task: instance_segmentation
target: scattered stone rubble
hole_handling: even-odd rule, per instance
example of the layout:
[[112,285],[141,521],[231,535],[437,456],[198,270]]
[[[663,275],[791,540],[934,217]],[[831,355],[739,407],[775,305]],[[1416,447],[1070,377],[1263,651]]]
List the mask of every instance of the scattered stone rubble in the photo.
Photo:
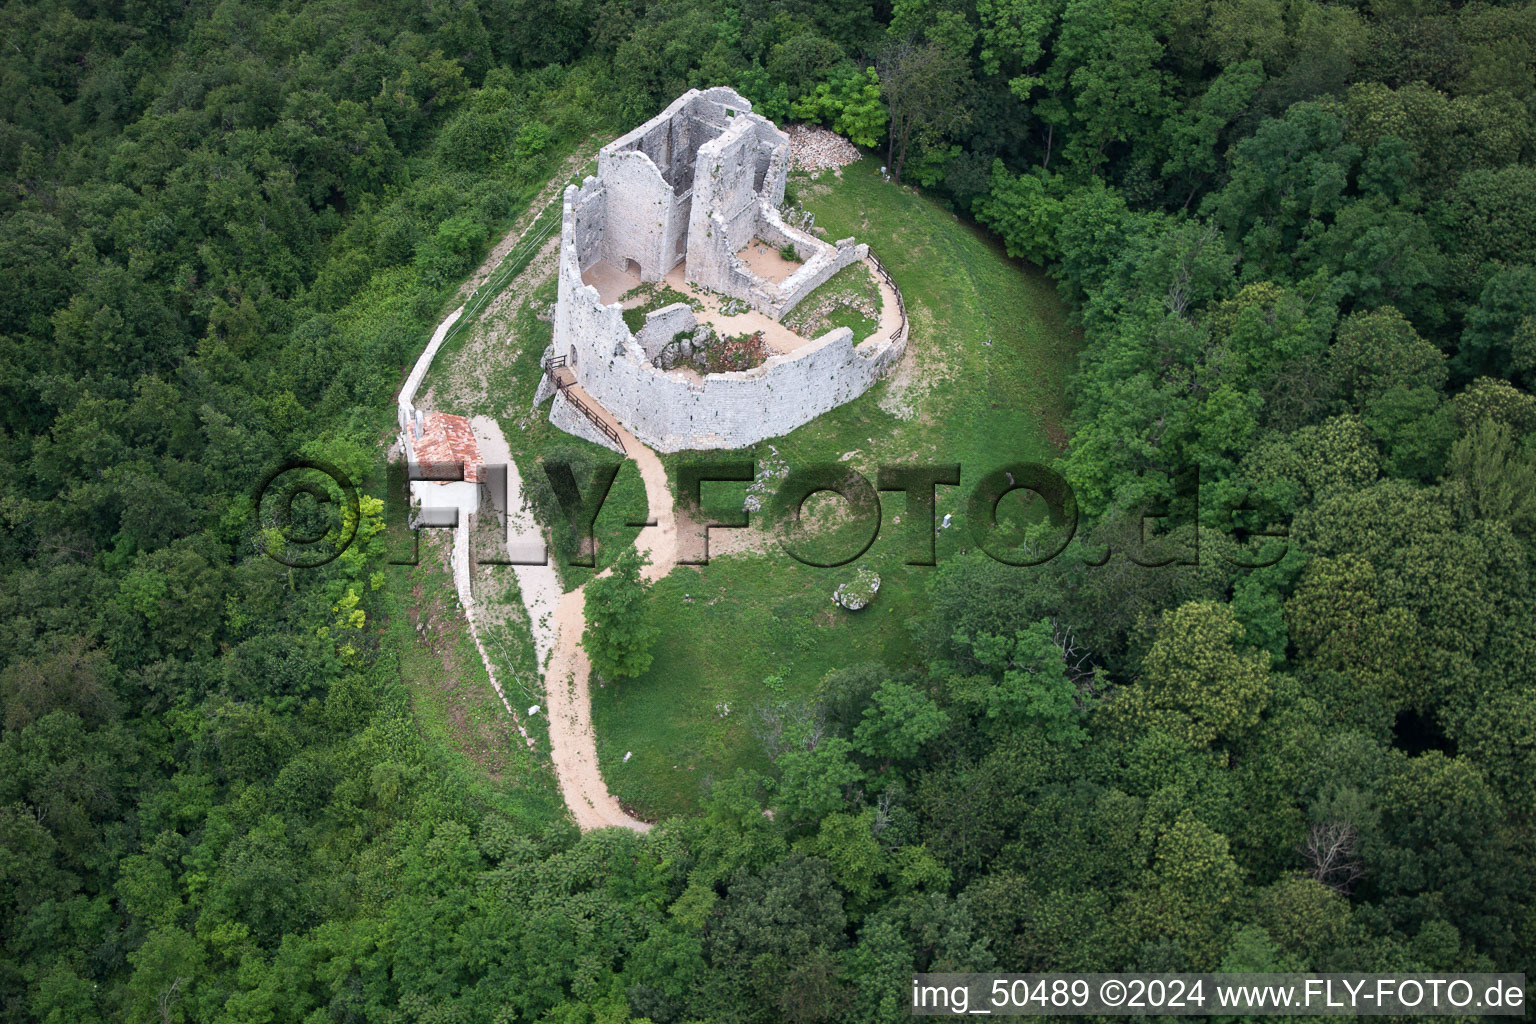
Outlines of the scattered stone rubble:
[[743,508],[749,512],[761,512],[769,495],[777,484],[787,477],[789,470],[787,462],[781,457],[777,448],[771,444],[765,445],[770,454],[758,457],[756,477],[748,486]]
[[870,301],[862,297],[834,293],[809,308],[803,306],[794,311],[792,318],[786,318],[785,325],[798,334],[807,338],[817,337],[833,328],[828,317],[841,308],[848,308],[858,312],[873,322],[878,323],[879,312]]
[[862,155],[856,147],[846,139],[823,127],[812,125],[790,125],[785,130],[790,140],[790,152],[793,165],[815,176],[824,170],[840,168],[860,159]]

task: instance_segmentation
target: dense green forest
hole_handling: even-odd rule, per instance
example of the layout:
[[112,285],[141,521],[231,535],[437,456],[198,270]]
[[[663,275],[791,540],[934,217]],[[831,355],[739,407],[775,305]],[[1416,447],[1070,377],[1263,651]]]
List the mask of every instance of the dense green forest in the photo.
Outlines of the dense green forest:
[[[0,1022],[894,1021],[902,1019],[913,969],[1533,970],[1536,915],[1536,5],[1438,0],[782,0],[106,3],[37,0],[0,9],[0,427],[0,725]],[[687,86],[736,85],[770,118],[827,123],[1054,275],[1082,330],[1064,472],[1084,513],[1079,539],[1047,567],[1021,570],[972,554],[936,569],[911,665],[833,671],[769,773],[719,781],[703,813],[638,834],[588,833],[534,809],[486,805],[443,773],[402,692],[379,537],[320,570],[290,573],[258,553],[250,487],[293,451],[366,475],[376,464],[403,370],[489,245],[586,143],[651,115]],[[1145,508],[1170,508],[1156,570],[1125,558]],[[1233,516],[1278,539],[1230,540]],[[1199,469],[1199,512],[1176,481]]]

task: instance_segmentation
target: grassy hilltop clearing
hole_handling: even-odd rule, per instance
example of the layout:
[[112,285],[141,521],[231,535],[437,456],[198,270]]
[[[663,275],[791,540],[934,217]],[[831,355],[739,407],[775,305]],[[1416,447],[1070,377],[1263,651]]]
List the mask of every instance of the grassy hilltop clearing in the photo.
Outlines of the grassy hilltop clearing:
[[[887,380],[792,433],[738,453],[678,453],[663,457],[668,465],[751,454],[767,478],[766,497],[789,465],[841,464],[875,481],[881,465],[959,464],[963,485],[938,488],[937,517],[950,512],[956,525],[937,537],[940,563],[973,546],[962,505],[980,475],[1011,462],[1052,463],[1066,434],[1066,381],[1075,339],[1054,284],[1039,270],[1006,255],[1000,243],[915,190],[882,180],[876,156],[833,172],[793,174],[790,191],[831,239],[854,235],[870,247],[899,285],[911,324],[908,355]],[[677,568],[652,591],[648,608],[663,639],[645,676],[609,683],[593,680],[593,718],[605,778],[625,806],[650,820],[695,812],[711,784],[741,768],[767,772],[783,720],[809,708],[827,671],[860,662],[880,662],[894,669],[920,669],[907,624],[928,614],[928,585],[935,568],[905,566],[911,540],[903,493],[887,493],[877,540],[857,562],[830,569],[804,566],[776,545],[772,505],[754,513],[753,531],[714,531],[710,566]],[[550,240],[501,295],[442,348],[423,389],[456,411],[497,415],[540,518],[552,526],[560,521],[540,463],[555,456],[572,462],[580,478],[615,454],[550,427],[547,404],[530,414],[554,296]],[[636,537],[646,500],[632,463],[624,462],[595,525],[600,571]],[[835,606],[830,593],[860,567],[882,575],[879,599],[859,614]],[[810,525],[823,524],[812,548],[834,557],[851,542],[836,521],[838,500],[819,496],[807,505]],[[566,588],[583,584],[594,571],[568,565],[567,532],[556,526],[551,534]],[[740,508],[746,484],[710,484],[705,489],[706,508]],[[840,289],[835,278],[805,303]]]
[[[654,589],[650,604],[663,637],[648,673],[593,690],[593,713],[605,775],[621,801],[649,818],[696,811],[710,784],[740,769],[769,770],[769,737],[785,717],[812,705],[816,688],[829,670],[870,660],[898,670],[918,667],[907,625],[928,612],[926,589],[934,568],[904,565],[909,546],[903,493],[885,494],[879,536],[864,557],[849,565],[823,569],[797,563],[765,532],[751,535],[752,550],[712,558],[708,567],[679,567]],[[1073,354],[1073,339],[1054,287],[1040,272],[1006,256],[998,243],[913,190],[882,182],[876,158],[865,158],[833,174],[792,176],[791,187],[829,237],[855,236],[868,244],[900,286],[911,323],[910,352],[894,374],[861,397],[751,451],[761,467],[843,463],[875,481],[879,466],[909,463],[960,463],[962,486],[939,488],[938,514],[962,515],[963,497],[981,474],[1012,460],[1050,463],[1058,454],[1066,411],[1064,380]],[[852,614],[831,602],[832,589],[863,566],[882,574],[881,591],[871,608]],[[706,487],[706,505],[739,506],[746,485],[714,484]],[[972,545],[967,531],[959,525],[939,535],[939,560]],[[716,530],[712,550],[731,545],[731,530]],[[828,556],[848,546],[828,537]],[[709,456],[681,453],[669,461]]]
[[[939,488],[938,515],[953,513],[958,523],[937,542],[940,560],[972,545],[963,522],[963,498],[981,474],[1009,461],[1053,462],[1065,435],[1065,378],[1072,356],[1073,337],[1056,290],[1040,271],[1007,256],[998,242],[917,192],[882,180],[872,156],[817,178],[795,173],[791,188],[830,238],[854,235],[869,244],[900,286],[911,325],[910,351],[892,375],[868,393],[789,434],[749,450],[761,467],[780,474],[788,465],[844,464],[874,481],[882,464],[960,463],[962,485]],[[903,525],[904,495],[885,494],[879,538],[857,563],[832,569],[803,566],[779,548],[771,533],[771,506],[753,516],[757,527],[739,543],[726,531],[714,531],[713,550],[743,542],[748,549],[713,558],[708,567],[679,567],[655,588],[649,604],[663,636],[652,668],[640,678],[593,687],[593,713],[605,775],[624,805],[651,819],[696,811],[710,784],[740,768],[768,770],[773,722],[811,703],[817,684],[833,668],[871,659],[898,668],[918,668],[906,623],[925,614],[930,567],[904,565],[911,539]],[[546,315],[556,292],[548,243],[497,299],[443,347],[423,389],[458,413],[496,413],[541,520],[556,524],[558,511],[539,465],[547,458],[570,459],[583,482],[591,466],[617,456],[550,426],[547,405],[529,412],[551,326]],[[595,525],[599,570],[632,541],[646,504],[633,464],[624,463]],[[874,607],[854,614],[833,605],[831,590],[860,567],[876,569],[885,581]],[[569,565],[565,531],[556,526],[553,534],[560,573],[568,589],[586,581],[594,571]],[[740,507],[747,485],[710,484],[705,506]],[[830,554],[847,546],[835,525],[815,542]],[[671,454],[665,462],[742,456],[746,452]],[[835,515],[835,499],[813,499],[807,514]]]

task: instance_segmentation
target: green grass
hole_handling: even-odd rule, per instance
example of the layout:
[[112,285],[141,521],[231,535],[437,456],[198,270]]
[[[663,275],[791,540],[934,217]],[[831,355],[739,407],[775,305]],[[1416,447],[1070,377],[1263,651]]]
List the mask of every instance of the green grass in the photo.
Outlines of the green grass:
[[645,301],[637,306],[622,310],[622,316],[625,324],[631,333],[637,333],[644,325],[646,316],[655,311],[677,303],[685,303],[696,310],[700,308],[700,304],[683,293],[663,283],[649,282],[640,285],[626,293],[620,300],[627,300],[638,295],[645,296]]
[[[444,531],[422,531],[419,565],[388,567],[385,591],[388,610],[387,639],[398,653],[398,663],[423,739],[437,754],[458,787],[480,805],[498,810],[535,828],[561,817],[564,811],[549,761],[547,735],[536,726],[537,751],[528,750],[492,686],[460,610],[444,553],[450,540]],[[514,663],[526,672],[531,666],[531,653],[504,648],[492,657],[508,662],[497,666],[503,679]]]
[[[903,565],[909,550],[904,496],[882,495],[883,522],[873,546],[859,561],[837,568],[806,567],[772,544],[760,553],[718,558],[706,567],[681,567],[655,586],[649,606],[663,632],[650,671],[634,679],[591,688],[599,754],[609,785],[626,805],[651,818],[694,812],[709,783],[742,768],[764,771],[771,767],[762,737],[764,713],[808,702],[828,670],[870,660],[903,667],[916,658],[905,624],[926,612],[926,583],[932,569]],[[880,181],[874,160],[847,167],[842,175],[796,185],[830,237],[856,236],[869,244],[902,289],[912,326],[910,363],[863,396],[770,444],[791,467],[835,462],[874,480],[878,466],[908,462],[962,464],[962,487],[939,489],[939,513],[952,512],[960,523],[939,535],[940,561],[973,544],[963,525],[964,497],[982,474],[1011,461],[1051,461],[1066,409],[1063,384],[1074,344],[1052,284],[1038,270],[1008,259],[993,241],[928,200]],[[516,356],[491,370],[489,393],[528,492],[544,488],[543,461],[563,456],[584,468],[618,456],[549,426],[546,407],[530,410],[552,326],[534,314],[556,296],[552,277],[512,314]],[[632,543],[646,508],[642,482],[632,463],[623,465],[596,525],[599,569]],[[812,499],[806,510],[824,560],[846,553],[861,527],[838,516],[838,500]],[[861,567],[874,568],[884,579],[872,607],[850,614],[831,602],[832,590]],[[713,485],[705,504],[739,507],[744,485]],[[531,654],[509,638],[502,674],[524,668]],[[593,570],[570,567],[562,556],[556,564],[567,589],[586,582]],[[682,298],[657,289],[649,309]],[[669,469],[684,459],[710,456],[687,453],[662,457]],[[773,455],[767,442],[754,452],[761,462]],[[539,517],[553,522],[547,493]]]
[[821,678],[833,668],[864,661],[909,662],[913,654],[904,627],[908,617],[921,611],[921,569],[896,565],[888,556],[873,559],[885,581],[873,606],[854,614],[832,603],[832,588],[854,576],[855,565],[821,570],[800,566],[780,551],[759,556],[745,555],[714,559],[705,568],[680,567],[652,588],[649,607],[662,631],[650,670],[638,678],[591,686],[598,754],[609,786],[624,804],[653,819],[695,811],[709,784],[742,768],[765,772],[770,765],[762,737],[764,711],[808,702]]
[[859,261],[840,270],[798,304],[783,321],[786,327],[805,337],[818,337],[839,327],[849,327],[856,343],[868,338],[876,330],[883,303],[878,286],[866,265]]
[[776,443],[790,464],[821,461],[858,449],[854,464],[861,468],[904,459],[960,463],[970,480],[1008,460],[1048,461],[1055,456],[1067,408],[1063,384],[1076,346],[1053,283],[1039,270],[1006,257],[1001,244],[924,197],[881,181],[876,160],[866,159],[845,168],[841,178],[801,179],[796,188],[830,238],[852,235],[865,242],[898,283],[908,312],[918,371],[911,419],[898,418],[879,406],[894,384],[888,379],[857,400],[828,413]]
[[[964,525],[964,497],[983,474],[1013,461],[1051,462],[1063,433],[1065,379],[1075,344],[1053,284],[1037,269],[1007,258],[999,244],[927,199],[879,180],[877,160],[866,159],[820,181],[798,180],[797,191],[830,237],[856,236],[869,244],[900,286],[912,325],[911,371],[898,373],[869,392],[771,444],[792,467],[831,462],[857,469],[873,482],[878,466],[906,462],[962,464],[962,486],[939,488],[939,514],[954,513],[957,527],[939,534],[939,561],[973,545]],[[712,560],[705,568],[680,567],[653,589],[650,606],[662,633],[651,669],[640,677],[591,689],[599,756],[610,787],[625,804],[652,818],[695,811],[709,782],[743,768],[768,769],[768,756],[753,720],[765,709],[807,700],[828,670],[868,660],[903,666],[916,658],[905,624],[926,611],[926,583],[933,569],[903,565],[908,541],[904,495],[882,495],[883,520],[877,540],[860,560],[836,569],[804,567],[779,549]],[[872,607],[854,614],[832,604],[832,588],[866,565],[883,575],[881,590]],[[813,517],[825,527],[820,539],[828,554],[858,528]],[[706,505],[740,500],[742,485],[718,485]],[[663,457],[669,468],[692,454]],[[766,443],[755,450],[760,462],[771,454]]]
[[480,568],[477,578],[477,603],[480,607],[478,626],[481,638],[508,700],[522,717],[522,724],[541,750],[549,750],[547,720],[542,714],[530,717],[523,713],[528,706],[545,704],[536,651],[514,569],[509,566],[490,566]]

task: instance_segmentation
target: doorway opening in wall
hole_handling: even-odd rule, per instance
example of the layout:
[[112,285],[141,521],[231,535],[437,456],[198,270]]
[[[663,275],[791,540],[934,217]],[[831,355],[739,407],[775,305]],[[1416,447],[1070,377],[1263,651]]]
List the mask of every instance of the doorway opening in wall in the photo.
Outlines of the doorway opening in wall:
[[569,347],[568,364],[573,367],[577,364],[578,358],[577,348],[573,345]]
[[625,260],[625,267],[626,273],[633,275],[637,278],[641,277],[641,267],[637,260],[630,259]]

